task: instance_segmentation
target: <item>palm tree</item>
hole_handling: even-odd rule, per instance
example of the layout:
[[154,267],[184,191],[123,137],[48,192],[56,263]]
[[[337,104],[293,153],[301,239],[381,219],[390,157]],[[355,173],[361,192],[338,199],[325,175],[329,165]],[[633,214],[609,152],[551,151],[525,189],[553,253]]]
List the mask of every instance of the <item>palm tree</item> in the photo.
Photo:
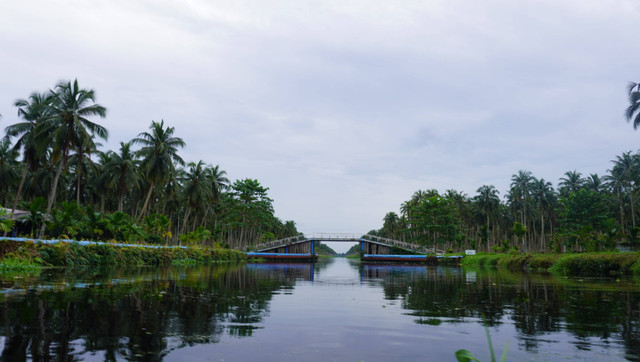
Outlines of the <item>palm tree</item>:
[[623,188],[627,190],[630,201],[632,226],[635,230],[636,225],[635,224],[634,197],[635,182],[638,178],[640,163],[638,159],[638,155],[631,155],[630,151],[622,154],[622,156],[617,156],[616,160],[612,160],[614,167],[610,170],[613,178],[621,180]]
[[87,178],[92,174],[94,174],[97,170],[98,165],[91,160],[91,154],[98,152],[95,144],[87,144],[76,149],[74,153],[69,156],[68,162],[72,169],[72,173],[75,178],[76,204],[81,205],[81,195],[84,195],[84,191],[82,181]]
[[18,160],[17,162],[18,152],[11,144],[10,139],[5,138],[0,141],[0,199],[3,205],[7,204],[11,186],[14,185],[18,174]]
[[541,230],[540,249],[544,248],[545,242],[545,221],[544,216],[553,205],[554,197],[554,193],[551,182],[546,181],[542,178],[538,180],[534,178],[531,185],[531,195],[534,202],[537,207],[541,220]]
[[479,211],[485,216],[486,220],[486,230],[489,234],[490,216],[494,216],[499,207],[500,201],[498,196],[499,192],[493,185],[483,185],[475,191],[479,194],[474,197],[474,201]]
[[117,211],[123,212],[124,196],[130,193],[138,184],[138,173],[136,172],[139,162],[135,158],[134,152],[131,149],[131,142],[120,142],[120,149],[119,153],[113,153],[105,167],[105,172],[108,180],[108,184],[112,185],[118,197],[118,206]]
[[586,188],[590,190],[595,192],[600,193],[604,191],[604,185],[603,180],[597,175],[599,174],[590,174],[588,178],[586,179],[584,184]]
[[211,199],[213,192],[209,185],[206,169],[207,168],[203,161],[199,161],[197,164],[192,162],[188,164],[189,169],[186,173],[184,180],[184,198],[187,204],[187,208],[184,219],[183,230],[187,230],[188,217],[191,211],[196,211]]
[[206,218],[209,211],[209,209],[213,208],[214,214],[214,229],[217,225],[217,218],[218,214],[217,209],[220,205],[221,197],[222,192],[229,187],[229,181],[226,176],[227,172],[221,169],[219,165],[215,165],[217,166],[207,168],[206,171],[212,193],[211,207],[207,207],[207,208],[203,217],[201,225],[205,225]]
[[384,218],[383,229],[386,234],[386,236],[393,239],[397,239],[397,234],[399,230],[399,219],[398,215],[394,212],[388,212]]
[[177,154],[179,148],[185,147],[185,143],[181,138],[173,137],[174,129],[173,127],[164,128],[164,120],[159,123],[152,121],[150,128],[151,133],[147,132],[140,133],[137,138],[132,139],[132,144],[141,144],[142,148],[138,151],[138,155],[142,157],[141,166],[146,177],[150,184],[149,189],[142,208],[137,218],[137,223],[145,213],[147,209],[154,187],[158,184],[163,183],[174,168],[174,163],[181,165],[185,163]]
[[111,182],[111,177],[112,175],[107,165],[111,163],[116,152],[110,151],[104,152],[98,152],[98,162],[95,175],[92,181],[94,190],[98,190],[98,192],[94,192],[94,199],[97,195],[100,201],[99,209],[101,214],[105,212],[105,198],[106,194],[114,193],[115,186]]
[[37,127],[42,124],[43,120],[49,117],[51,108],[49,107],[51,100],[51,95],[43,93],[32,93],[28,99],[19,99],[14,102],[14,106],[18,107],[18,115],[25,121],[8,126],[5,130],[6,138],[14,137],[18,137],[14,147],[16,150],[23,149],[23,167],[21,179],[15,196],[12,209],[16,209],[22,192],[27,175],[29,171],[34,171],[38,168],[41,158],[46,152],[42,149],[42,145],[36,137],[37,131]]
[[624,195],[625,184],[625,180],[623,176],[620,172],[616,171],[615,173],[610,170],[607,171],[610,172],[610,175],[605,175],[603,178],[606,182],[607,187],[612,191],[616,193],[618,197],[619,204],[620,220],[621,230],[624,235],[625,232],[625,219],[624,204],[625,200]]
[[628,122],[632,121],[633,123],[634,130],[640,126],[640,84],[634,82],[630,82],[628,86],[629,105],[625,112],[626,118]]
[[[106,108],[95,103],[95,93],[93,89],[88,90],[79,88],[77,79],[73,83],[63,81],[57,84],[52,93],[50,116],[43,121],[43,127],[40,136],[48,135],[54,154],[54,160],[58,161],[58,166],[49,197],[46,213],[49,214],[55,200],[59,178],[62,170],[66,168],[70,152],[74,150],[95,148],[94,135],[103,139],[108,139],[108,132],[106,128],[89,120],[88,117],[97,116],[104,118],[106,114]],[[40,233],[44,233],[45,225],[42,226]]]
[[529,199],[529,193],[530,185],[533,179],[533,177],[530,171],[519,170],[517,174],[512,175],[511,181],[511,188],[513,192],[513,196],[515,197],[515,202],[520,206],[522,214],[522,222],[526,227],[526,215],[527,203]]
[[585,181],[582,177],[581,173],[575,170],[573,171],[569,171],[565,172],[565,176],[559,179],[561,182],[558,184],[560,193],[565,197],[569,196],[570,194],[575,192],[583,188]]
[[[512,175],[511,181],[511,189],[508,195],[510,199],[512,207],[519,211],[521,215],[521,222],[526,228],[527,224],[527,209],[529,208],[530,194],[530,187],[533,177],[530,171],[519,170],[517,174]],[[523,243],[526,241],[523,238]]]

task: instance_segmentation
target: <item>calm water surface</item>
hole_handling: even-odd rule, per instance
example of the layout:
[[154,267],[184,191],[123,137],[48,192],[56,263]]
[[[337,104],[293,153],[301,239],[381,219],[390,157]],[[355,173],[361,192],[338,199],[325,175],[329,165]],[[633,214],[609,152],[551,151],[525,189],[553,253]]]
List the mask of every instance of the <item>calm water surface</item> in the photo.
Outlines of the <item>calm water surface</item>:
[[53,358],[67,360],[270,361],[452,361],[456,350],[466,348],[483,361],[490,360],[483,322],[483,315],[499,355],[507,342],[509,361],[591,360],[596,361],[640,360],[640,281],[631,279],[580,279],[491,271],[466,271],[459,268],[413,266],[367,265],[345,259],[332,259],[313,264],[259,264],[164,268],[48,270],[37,276],[27,277],[3,276],[0,298],[0,348],[4,361]]

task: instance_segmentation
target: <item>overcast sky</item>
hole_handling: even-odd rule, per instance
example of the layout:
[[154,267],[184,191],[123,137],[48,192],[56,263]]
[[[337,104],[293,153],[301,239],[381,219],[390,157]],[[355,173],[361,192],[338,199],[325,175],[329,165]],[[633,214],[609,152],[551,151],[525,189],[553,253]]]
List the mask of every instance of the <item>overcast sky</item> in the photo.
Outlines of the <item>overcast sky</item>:
[[0,129],[18,121],[13,102],[35,91],[46,91],[59,81],[77,78],[81,87],[95,89],[98,103],[108,108],[107,119],[96,120],[111,132],[104,148],[116,150],[120,141],[126,141],[147,130],[152,120],[164,119],[187,144],[180,154],[187,161],[203,160],[227,171],[230,179],[254,178],[270,189],[278,218],[295,220],[301,232],[363,232],[380,227],[385,213],[397,210],[417,189],[460,190],[473,197],[479,185],[495,185],[504,197],[512,175],[522,168],[555,184],[567,170],[604,174],[617,154],[639,148],[640,136],[624,118],[627,82],[640,80],[640,0],[519,1],[386,1],[203,1],[81,1],[2,1],[0,5]]

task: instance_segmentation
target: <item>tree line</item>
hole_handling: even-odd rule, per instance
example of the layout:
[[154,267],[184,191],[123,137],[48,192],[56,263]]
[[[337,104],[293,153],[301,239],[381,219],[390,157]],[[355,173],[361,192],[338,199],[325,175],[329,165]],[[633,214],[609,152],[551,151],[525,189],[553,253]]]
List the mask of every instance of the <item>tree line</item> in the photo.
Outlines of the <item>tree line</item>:
[[[536,177],[529,171],[521,170],[512,175],[509,189],[502,199],[494,185],[481,185],[472,196],[456,190],[451,190],[441,193],[437,190],[420,190],[414,193],[410,199],[401,204],[400,213],[390,212],[384,216],[382,228],[370,232],[381,236],[454,250],[471,248],[483,251],[554,252],[611,250],[622,245],[637,247],[640,236],[640,226],[638,222],[638,193],[640,189],[640,153],[629,151],[615,157],[605,175],[592,174],[584,175],[575,170],[566,172],[559,180],[556,189],[550,181]],[[628,88],[629,105],[625,113],[626,119],[637,129],[640,125],[640,84],[631,82]]]
[[94,118],[106,118],[107,109],[96,102],[95,90],[80,88],[76,81],[62,81],[46,92],[34,92],[26,98],[14,101],[20,121],[6,127],[4,136],[0,141],[0,204],[6,208],[26,210],[27,214],[14,225],[21,235],[40,237],[61,237],[163,243],[216,244],[239,249],[257,242],[298,235],[294,221],[282,221],[274,215],[273,200],[268,197],[268,189],[254,179],[229,180],[226,171],[203,161],[185,162],[178,153],[186,144],[164,120],[152,122],[148,129],[127,142],[120,142],[118,150],[100,150],[100,139],[107,140],[109,133],[105,127],[95,122]]

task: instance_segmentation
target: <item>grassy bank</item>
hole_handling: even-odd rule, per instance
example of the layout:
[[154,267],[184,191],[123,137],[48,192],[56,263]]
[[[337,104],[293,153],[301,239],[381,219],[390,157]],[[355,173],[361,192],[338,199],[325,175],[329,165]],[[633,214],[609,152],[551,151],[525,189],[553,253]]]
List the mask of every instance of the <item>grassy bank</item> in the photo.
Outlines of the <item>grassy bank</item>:
[[603,253],[557,254],[523,254],[519,255],[501,254],[483,254],[472,256],[465,256],[462,261],[462,266],[475,267],[497,267],[512,270],[541,270],[570,275],[619,275],[640,274],[640,253],[603,252]]
[[62,242],[55,244],[46,244],[35,242],[21,242],[2,240],[0,244],[0,264],[18,262],[49,266],[111,265],[187,265],[213,263],[223,261],[237,261],[246,259],[245,253],[227,249],[189,248],[154,248],[132,247],[121,247],[107,244],[82,246],[76,243],[68,243]]

